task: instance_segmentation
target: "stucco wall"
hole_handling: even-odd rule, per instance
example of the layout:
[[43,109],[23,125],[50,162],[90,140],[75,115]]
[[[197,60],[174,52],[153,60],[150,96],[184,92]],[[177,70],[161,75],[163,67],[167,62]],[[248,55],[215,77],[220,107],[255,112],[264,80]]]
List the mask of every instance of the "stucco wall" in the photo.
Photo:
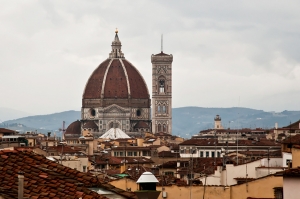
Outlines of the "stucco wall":
[[291,199],[299,199],[299,190],[300,178],[292,178],[284,177],[283,184],[283,190],[284,198]]

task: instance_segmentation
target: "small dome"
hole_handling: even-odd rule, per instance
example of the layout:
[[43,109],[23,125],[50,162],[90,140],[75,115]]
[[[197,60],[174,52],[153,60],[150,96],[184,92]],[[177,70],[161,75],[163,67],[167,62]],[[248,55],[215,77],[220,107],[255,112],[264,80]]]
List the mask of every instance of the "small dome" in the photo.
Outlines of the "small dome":
[[76,135],[80,136],[81,134],[81,122],[78,120],[70,124],[67,128],[65,132],[65,136],[73,136],[75,135],[78,136]]
[[140,177],[136,183],[158,183],[158,181],[154,175],[150,172],[144,172]]

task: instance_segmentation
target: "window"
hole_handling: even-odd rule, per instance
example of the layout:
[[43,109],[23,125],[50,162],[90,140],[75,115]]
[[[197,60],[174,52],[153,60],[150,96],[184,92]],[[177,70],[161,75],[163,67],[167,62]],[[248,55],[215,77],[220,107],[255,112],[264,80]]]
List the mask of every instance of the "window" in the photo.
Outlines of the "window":
[[274,193],[275,199],[283,199],[283,187],[275,187],[274,189]]
[[83,172],[86,172],[86,166],[83,166]]
[[163,124],[163,132],[166,132],[166,126],[167,125]]
[[158,113],[162,112],[161,111],[160,104],[157,108]]
[[118,152],[114,152],[114,156],[118,156]]
[[133,156],[137,156],[137,152],[133,152]]
[[215,152],[211,152],[211,157],[215,157]]
[[165,80],[159,80],[159,93],[164,93],[165,91]]
[[162,108],[162,112],[165,113],[166,113],[166,106],[163,106]]
[[200,152],[200,157],[203,157],[203,151]]
[[217,157],[220,157],[220,152],[217,152]]
[[123,156],[123,152],[119,152],[119,155],[122,156]]
[[161,126],[161,124],[158,124],[158,132],[161,132],[162,131]]
[[126,153],[129,155],[127,156],[132,156],[134,154],[131,152]]
[[209,152],[207,151],[206,153],[206,157],[209,157]]
[[181,149],[180,152],[182,154],[184,154],[184,149]]
[[169,176],[174,176],[174,172],[168,171],[164,173],[166,174],[164,175]]
[[136,112],[136,114],[137,116],[141,116],[141,110],[138,109]]
[[96,111],[93,109],[90,110],[90,115],[94,117],[96,115]]

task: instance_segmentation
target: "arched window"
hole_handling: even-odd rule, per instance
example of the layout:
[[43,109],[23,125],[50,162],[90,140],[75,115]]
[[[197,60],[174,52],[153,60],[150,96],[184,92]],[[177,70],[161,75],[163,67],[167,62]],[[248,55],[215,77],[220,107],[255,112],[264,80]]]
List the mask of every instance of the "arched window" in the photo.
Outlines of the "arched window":
[[164,93],[165,91],[165,80],[159,80],[159,93]]
[[157,108],[158,113],[162,112],[161,111],[161,108],[159,104]]
[[163,132],[166,132],[166,126],[167,125],[163,124]]
[[141,110],[139,108],[136,112],[137,117],[138,116],[141,116]]
[[162,112],[165,113],[166,113],[166,108],[165,104],[162,108]]
[[161,132],[161,124],[158,124],[158,132]]

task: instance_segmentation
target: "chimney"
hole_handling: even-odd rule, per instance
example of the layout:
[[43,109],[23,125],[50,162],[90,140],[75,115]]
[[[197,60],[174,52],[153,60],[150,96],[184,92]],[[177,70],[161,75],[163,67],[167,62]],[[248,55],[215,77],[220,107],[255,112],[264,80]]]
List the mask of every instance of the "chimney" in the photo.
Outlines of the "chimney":
[[[157,199],[161,192],[156,190],[156,185],[158,182],[158,181],[154,175],[150,172],[144,172],[139,178],[136,183],[138,184],[139,189],[136,191],[135,192],[138,198],[139,199]],[[167,192],[163,191],[163,193],[162,195],[164,199],[167,195]]]
[[18,174],[18,199],[23,199],[24,187],[24,173],[21,171],[19,171]]

